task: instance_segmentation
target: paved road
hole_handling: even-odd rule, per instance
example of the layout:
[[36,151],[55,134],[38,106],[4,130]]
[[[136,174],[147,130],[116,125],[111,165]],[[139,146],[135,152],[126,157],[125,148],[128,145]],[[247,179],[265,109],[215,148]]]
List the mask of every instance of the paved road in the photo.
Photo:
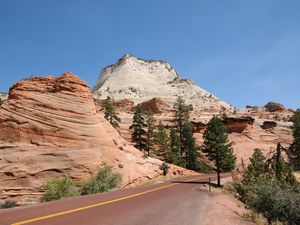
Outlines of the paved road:
[[208,197],[207,193],[195,190],[200,183],[208,181],[208,175],[201,176],[195,176],[142,187],[118,190],[112,192],[78,197],[39,204],[33,206],[13,209],[4,210],[0,212],[0,225],[19,225],[23,224],[36,225],[180,225],[186,224],[191,225],[200,225],[206,210],[206,204],[208,201]]

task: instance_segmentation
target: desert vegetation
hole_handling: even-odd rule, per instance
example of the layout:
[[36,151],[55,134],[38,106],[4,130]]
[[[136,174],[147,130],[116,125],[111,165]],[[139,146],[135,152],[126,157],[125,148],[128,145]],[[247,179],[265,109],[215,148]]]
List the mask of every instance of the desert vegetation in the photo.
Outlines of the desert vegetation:
[[232,190],[236,192],[238,197],[252,212],[248,215],[246,217],[254,222],[267,220],[266,224],[280,224],[295,225],[300,224],[300,184],[292,173],[294,169],[299,170],[300,160],[300,112],[298,109],[290,120],[294,123],[292,127],[294,141],[289,148],[285,148],[278,144],[275,152],[272,153],[269,157],[265,157],[260,149],[256,149],[250,159],[250,164],[246,167],[242,164],[241,168],[238,169],[233,183]]
[[[181,97],[178,97],[173,107],[174,117],[170,124],[164,125],[161,121],[157,124],[153,111],[145,110],[141,106],[136,106],[133,118],[133,124],[129,127],[132,131],[132,141],[135,147],[142,151],[147,155],[150,156],[150,152],[167,163],[173,164],[193,170],[201,172],[210,172],[211,168],[198,159],[202,157],[201,151],[201,147],[197,145],[193,136],[192,127],[190,120],[190,113],[193,109],[193,105],[187,105]],[[228,142],[228,138],[225,126],[220,118],[214,117],[209,124],[206,134],[206,142],[202,149],[205,154],[206,152],[210,160],[215,160],[218,174],[225,171],[230,171],[234,168],[236,159],[234,155],[231,146],[232,144]],[[215,143],[217,139],[219,141]]]
[[139,106],[136,107],[133,119],[133,123],[129,128],[133,130],[132,137],[132,142],[134,142],[134,146],[149,156],[150,156],[150,152],[155,152],[156,155],[167,163],[178,165],[190,169],[197,170],[197,159],[200,155],[197,150],[201,149],[197,146],[193,137],[192,126],[189,120],[189,113],[192,107],[185,104],[184,100],[180,97],[178,97],[177,101],[174,105],[174,115],[173,126],[165,126],[160,122],[157,126],[157,121],[155,120],[153,111],[145,110]]
[[67,177],[63,177],[61,178],[50,180],[43,186],[43,188],[45,191],[42,197],[42,201],[47,201],[58,200],[64,198],[66,198],[79,195],[79,189],[75,184],[71,178]]
[[50,180],[42,187],[45,191],[42,197],[42,201],[48,201],[57,200],[70,197],[81,195],[85,195],[92,194],[109,191],[120,186],[122,180],[122,176],[118,173],[114,173],[111,166],[104,165],[104,166],[100,168],[97,174],[81,184],[76,184],[70,177],[64,177]]
[[275,154],[275,156],[268,159],[262,154],[261,150],[256,149],[250,160],[250,164],[246,167],[240,168],[237,176],[234,180],[233,185],[238,195],[238,198],[250,209],[266,218],[269,224],[275,221],[279,221],[289,225],[295,225],[300,223],[300,184],[293,175],[291,166],[279,155],[278,150]]
[[216,167],[217,174],[218,178],[217,181],[217,185],[220,186],[220,172],[226,172],[231,171],[235,168],[236,158],[233,152],[232,143],[228,141],[228,136],[227,131],[225,126],[220,118],[214,116],[210,121],[207,126],[207,128],[204,134],[204,139],[203,152],[205,152],[209,159],[213,161]]
[[113,104],[113,100],[112,98],[108,96],[104,101],[102,107],[103,105],[104,113],[104,118],[115,128],[119,128],[119,124],[121,121],[115,108]]
[[100,168],[96,176],[92,177],[85,182],[83,183],[81,193],[82,195],[93,194],[102,192],[106,192],[112,189],[120,187],[122,179],[122,178],[121,174],[112,172],[112,167],[105,165],[104,167]]
[[13,208],[17,206],[16,201],[9,199],[8,198],[5,202],[0,205],[0,209],[4,209]]

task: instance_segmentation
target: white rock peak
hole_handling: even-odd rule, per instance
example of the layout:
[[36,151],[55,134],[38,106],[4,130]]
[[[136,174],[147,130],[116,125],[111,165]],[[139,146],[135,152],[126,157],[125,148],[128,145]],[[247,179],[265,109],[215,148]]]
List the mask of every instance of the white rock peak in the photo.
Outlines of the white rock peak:
[[198,86],[190,79],[186,78],[182,79],[174,68],[167,62],[159,60],[147,60],[141,59],[129,54],[126,54],[114,64],[106,67],[102,71],[93,89],[94,98],[104,99],[108,96],[112,97],[116,100],[128,99],[134,101],[135,104],[150,100],[155,97],[160,98],[171,106],[176,100],[179,95],[184,98],[187,104],[191,104],[195,107],[200,107],[207,110],[207,109],[219,111],[221,109],[232,110],[231,106]]

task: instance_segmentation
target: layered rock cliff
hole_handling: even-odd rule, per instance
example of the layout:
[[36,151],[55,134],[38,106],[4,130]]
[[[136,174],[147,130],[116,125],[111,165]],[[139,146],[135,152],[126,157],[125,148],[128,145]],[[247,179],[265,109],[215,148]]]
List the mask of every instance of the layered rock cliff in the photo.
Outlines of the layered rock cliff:
[[[92,95],[87,84],[71,73],[66,73],[59,77],[50,76],[44,77],[34,77],[29,80],[23,80],[17,83],[10,89],[8,99],[0,108],[0,199],[11,197],[16,199],[19,204],[38,201],[42,192],[41,186],[44,182],[55,177],[69,176],[79,182],[86,179],[105,163],[113,166],[113,168],[123,174],[123,186],[133,186],[151,180],[163,174],[159,167],[162,162],[156,159],[143,157],[142,153],[120,137],[119,133],[101,116],[97,113]],[[187,175],[193,173],[179,167],[171,166],[169,175]]]
[[114,64],[103,69],[93,89],[93,94],[96,99],[104,99],[108,96],[112,97],[116,100],[128,99],[133,101],[136,104],[147,101],[153,98],[160,98],[172,107],[178,96],[180,96],[184,98],[188,104],[192,104],[197,108],[214,110],[219,111],[220,109],[225,110],[232,110],[232,107],[212,94],[199,87],[190,79],[182,79],[174,68],[168,63],[164,61],[152,60],[144,60],[128,54],[120,59]]

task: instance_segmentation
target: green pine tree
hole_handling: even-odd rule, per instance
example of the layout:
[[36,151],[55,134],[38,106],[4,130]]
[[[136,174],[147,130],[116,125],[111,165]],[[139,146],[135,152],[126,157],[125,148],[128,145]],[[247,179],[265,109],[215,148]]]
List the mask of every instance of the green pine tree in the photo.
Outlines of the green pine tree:
[[147,145],[146,149],[148,156],[150,156],[150,152],[154,147],[154,137],[155,131],[156,125],[155,127],[156,119],[155,120],[154,115],[153,111],[149,110],[147,110],[143,113],[145,114],[146,132],[146,136],[147,142],[146,140]]
[[115,128],[119,128],[119,124],[121,121],[122,120],[118,117],[118,113],[116,111],[115,107],[113,105],[113,99],[108,96],[104,101],[102,107],[103,105],[104,111],[104,118]]
[[293,123],[293,124],[292,128],[294,141],[293,142],[290,149],[291,151],[291,161],[294,167],[294,169],[299,170],[300,170],[300,110],[298,109],[294,114],[291,120]]
[[270,174],[274,175],[275,179],[283,184],[286,183],[293,185],[296,183],[296,179],[294,175],[293,174],[293,169],[291,165],[287,162],[285,160],[282,155],[282,152],[286,152],[286,149],[282,147],[280,143],[278,143],[277,146],[275,153],[266,161],[266,167],[268,171],[266,171]]
[[255,149],[253,154],[251,158],[250,159],[250,163],[247,167],[244,174],[244,179],[246,183],[248,183],[262,175],[266,172],[265,161],[266,161],[266,157],[265,157],[260,149]]
[[168,148],[166,153],[165,160],[168,163],[174,164],[183,167],[187,166],[186,165],[181,155],[180,154],[181,143],[178,135],[175,129],[173,127],[170,131],[170,148]]
[[185,123],[183,127],[182,134],[182,144],[181,142],[182,149],[185,154],[186,168],[193,170],[196,170],[197,168],[198,161],[197,160],[200,155],[198,152],[198,150],[200,150],[199,146],[196,145],[195,140],[193,136],[192,128],[192,124],[190,123]]
[[170,138],[167,131],[166,127],[163,125],[161,121],[160,121],[158,125],[154,137],[155,135],[156,153],[159,157],[161,157],[165,162],[166,160],[166,155],[170,150]]
[[234,156],[232,147],[232,143],[229,142],[228,137],[227,130],[220,118],[214,116],[209,122],[203,136],[204,138],[203,152],[205,152],[210,160],[214,161],[216,168],[218,179],[218,186],[220,186],[220,173],[223,172],[232,170],[235,166],[236,161],[236,157]]
[[147,147],[146,131],[147,125],[145,121],[145,115],[144,111],[141,107],[137,106],[134,113],[133,119],[133,123],[130,127],[131,130],[133,130],[132,137],[132,142],[136,143],[134,144],[134,148],[135,147],[141,151],[146,151]]
[[[190,111],[194,110],[193,109],[192,105],[186,105],[185,102],[182,97],[178,97],[173,107],[175,111],[174,119],[173,122],[175,123],[176,129],[179,135],[179,139],[181,143],[182,142],[183,134],[183,128],[185,124],[189,122]],[[183,155],[183,151],[180,145],[180,153],[182,157]]]

